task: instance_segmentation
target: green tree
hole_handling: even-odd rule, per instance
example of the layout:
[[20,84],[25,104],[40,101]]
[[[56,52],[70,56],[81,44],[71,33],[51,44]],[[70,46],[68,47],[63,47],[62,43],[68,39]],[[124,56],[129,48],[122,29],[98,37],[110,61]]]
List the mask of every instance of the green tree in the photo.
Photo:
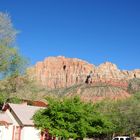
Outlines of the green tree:
[[0,70],[1,78],[6,76],[6,77],[9,76],[7,77],[12,76],[19,75],[24,72],[26,66],[25,63],[26,65],[26,60],[22,57],[16,48],[8,47],[9,46],[4,46],[0,44]]
[[1,99],[1,103],[5,101],[8,98],[10,98],[10,94],[17,91],[17,86],[18,88],[20,84],[21,85],[20,77],[24,74],[27,64],[27,60],[24,58],[22,56],[19,52],[17,47],[15,47],[16,38],[17,32],[15,28],[14,28],[9,15],[5,13],[0,12],[0,89]]
[[96,105],[96,109],[102,113],[102,115],[107,117],[114,125],[113,133],[117,135],[132,135],[137,134],[135,135],[140,135],[140,120],[139,122],[140,114],[140,93],[136,93],[129,98],[121,100],[115,101],[108,101],[110,100],[103,101],[97,104]]
[[10,103],[14,103],[19,104],[23,102],[22,100],[17,97],[13,97],[8,99],[7,100],[6,102]]
[[135,134],[140,135],[140,120],[139,122],[140,114],[140,93],[138,93],[136,94],[129,99],[124,101],[123,103],[122,101],[122,103],[119,108],[120,108],[120,112],[122,117],[125,118],[125,123],[123,127],[124,127],[124,132],[130,134]]
[[8,97],[6,93],[5,92],[1,92],[0,95],[0,111],[2,109],[3,105],[6,101]]
[[52,136],[54,136],[64,138],[79,138],[81,139],[85,137],[92,137],[106,134],[111,132],[112,128],[112,124],[104,117],[99,114],[95,109],[93,104],[81,102],[79,98],[75,97],[70,99],[65,99],[61,101],[50,99],[48,100],[49,104],[49,106],[45,109],[39,111],[35,114],[33,118],[34,122],[38,129],[41,129],[42,131],[47,129]]
[[26,62],[25,60],[20,54],[17,48],[13,47],[15,46],[15,44],[17,32],[14,28],[9,15],[5,13],[0,12],[0,75],[1,77],[6,75],[7,76],[14,76],[19,74],[25,70],[25,66],[24,68]]

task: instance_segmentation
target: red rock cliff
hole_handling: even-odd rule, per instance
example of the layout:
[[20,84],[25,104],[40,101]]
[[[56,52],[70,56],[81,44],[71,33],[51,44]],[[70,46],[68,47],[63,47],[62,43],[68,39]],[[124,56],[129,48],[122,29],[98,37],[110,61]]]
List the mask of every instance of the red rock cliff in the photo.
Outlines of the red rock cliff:
[[81,59],[71,58],[66,58],[62,56],[58,56],[60,57],[50,57],[46,58],[43,62],[39,62],[33,67],[28,69],[28,73],[30,77],[36,79],[39,84],[51,89],[58,88],[68,87],[77,84],[85,83],[90,83],[92,84],[100,82],[106,82],[118,85],[126,86],[126,81],[135,77],[136,77],[140,78],[140,70],[129,71],[119,70],[116,65],[109,62],[104,63],[98,66],[97,67],[85,61],[79,60]]

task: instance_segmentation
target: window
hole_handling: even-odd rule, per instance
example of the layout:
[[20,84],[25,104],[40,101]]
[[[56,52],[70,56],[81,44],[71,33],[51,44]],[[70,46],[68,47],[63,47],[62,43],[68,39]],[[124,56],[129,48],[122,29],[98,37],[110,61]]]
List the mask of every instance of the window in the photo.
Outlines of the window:
[[115,138],[112,140],[119,140],[119,138]]
[[126,138],[126,140],[132,140],[130,138]]
[[120,140],[124,140],[124,138],[120,138]]

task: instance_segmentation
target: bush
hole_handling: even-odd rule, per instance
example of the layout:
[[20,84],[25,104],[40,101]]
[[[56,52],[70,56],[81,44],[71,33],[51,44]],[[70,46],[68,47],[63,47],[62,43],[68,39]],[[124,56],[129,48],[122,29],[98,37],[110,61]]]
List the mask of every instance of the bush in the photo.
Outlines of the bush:
[[129,93],[133,94],[139,91],[140,91],[140,79],[138,78],[134,78],[129,81],[128,90]]

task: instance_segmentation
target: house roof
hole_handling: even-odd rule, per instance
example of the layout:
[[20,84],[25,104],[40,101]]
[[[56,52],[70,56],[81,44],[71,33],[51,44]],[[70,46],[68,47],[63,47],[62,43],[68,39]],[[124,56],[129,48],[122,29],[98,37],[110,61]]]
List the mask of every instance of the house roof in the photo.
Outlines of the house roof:
[[0,115],[0,124],[7,124],[5,123],[9,124],[12,124],[13,123],[11,119],[6,112],[1,112]]
[[16,116],[21,122],[23,125],[34,125],[32,118],[36,111],[41,110],[39,109],[43,109],[43,107],[32,106],[25,104],[14,104],[10,103],[8,104],[11,109],[12,109]]
[[47,107],[48,105],[48,104],[45,99],[43,102],[43,100],[41,101],[34,101],[23,99],[23,102],[27,102],[28,105],[36,106],[41,107]]

